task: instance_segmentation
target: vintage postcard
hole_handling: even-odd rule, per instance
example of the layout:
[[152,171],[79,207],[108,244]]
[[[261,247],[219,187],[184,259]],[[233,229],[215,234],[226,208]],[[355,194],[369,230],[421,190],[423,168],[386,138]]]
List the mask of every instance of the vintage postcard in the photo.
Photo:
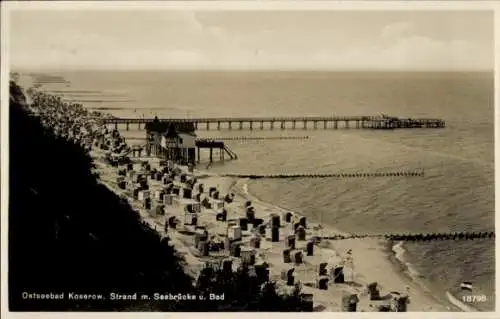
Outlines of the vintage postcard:
[[433,312],[433,318],[455,318],[468,311],[467,318],[496,317],[495,234],[495,118],[495,16],[494,2],[403,3],[347,2],[114,2],[2,3],[2,200],[3,309],[10,319],[23,312],[297,312],[331,313]]

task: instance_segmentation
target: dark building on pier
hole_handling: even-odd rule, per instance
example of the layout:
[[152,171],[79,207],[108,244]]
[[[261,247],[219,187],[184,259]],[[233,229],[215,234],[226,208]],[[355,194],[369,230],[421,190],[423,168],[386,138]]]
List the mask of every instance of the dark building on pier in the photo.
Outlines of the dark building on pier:
[[161,122],[156,118],[151,122],[145,125],[147,142],[146,147],[146,152],[165,159],[174,161],[175,163],[184,164],[194,164],[196,155],[195,151],[196,145],[196,136],[194,123],[187,122],[183,123]]

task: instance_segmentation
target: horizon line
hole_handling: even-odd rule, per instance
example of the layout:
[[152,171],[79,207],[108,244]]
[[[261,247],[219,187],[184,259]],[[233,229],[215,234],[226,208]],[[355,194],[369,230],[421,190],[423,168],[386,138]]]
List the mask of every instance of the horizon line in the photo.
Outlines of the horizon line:
[[218,68],[214,69],[208,68],[152,68],[148,67],[142,68],[62,68],[49,68],[11,67],[9,72],[95,72],[177,72],[223,72],[227,73],[232,72],[301,72],[358,73],[377,73],[375,72],[398,73],[410,72],[417,73],[494,73],[496,68],[480,69],[437,69],[433,68],[429,69],[414,69],[410,68],[406,69],[396,68],[357,68],[353,69],[333,68],[325,68],[321,69],[317,68],[254,68]]

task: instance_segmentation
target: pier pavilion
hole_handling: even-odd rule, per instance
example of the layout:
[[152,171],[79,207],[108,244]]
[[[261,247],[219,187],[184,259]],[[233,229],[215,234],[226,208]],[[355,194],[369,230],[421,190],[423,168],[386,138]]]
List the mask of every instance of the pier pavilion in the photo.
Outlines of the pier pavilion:
[[176,123],[160,122],[157,117],[151,122],[146,124],[146,153],[149,155],[153,154],[153,155],[182,164],[195,163],[196,134],[194,132],[194,125],[191,123]]
[[196,139],[195,128],[194,123],[184,122],[166,122],[160,121],[157,117],[151,122],[145,124],[146,134],[146,143],[145,150],[148,156],[152,155],[183,164],[195,164],[197,156],[197,162],[200,162],[201,149],[205,149],[209,150],[209,160],[213,163],[213,150],[219,150],[219,156],[221,161],[225,161],[224,154],[228,155],[230,159],[237,159],[237,155],[222,141],[210,139]]

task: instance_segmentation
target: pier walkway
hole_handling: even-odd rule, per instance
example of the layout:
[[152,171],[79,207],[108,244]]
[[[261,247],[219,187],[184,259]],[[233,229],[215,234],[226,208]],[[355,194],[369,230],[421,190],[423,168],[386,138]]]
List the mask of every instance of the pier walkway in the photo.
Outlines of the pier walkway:
[[[261,130],[268,129],[272,130],[278,128],[282,130],[289,129],[334,129],[345,128],[368,129],[391,129],[414,128],[445,128],[445,121],[440,119],[424,118],[401,118],[384,116],[306,116],[304,117],[237,117],[233,118],[229,117],[183,118],[165,118],[159,119],[160,122],[183,123],[193,123],[197,130],[204,129],[206,130],[215,129],[219,130],[224,129],[230,130],[235,129],[243,130],[244,129],[252,130],[257,128]],[[128,131],[130,124],[137,124],[139,129],[149,122],[153,122],[153,119],[139,118],[113,118],[102,119],[102,124],[114,124],[117,130],[119,125],[124,125]]]
[[206,139],[220,140],[225,141],[252,141],[273,140],[303,140],[311,138],[308,136],[236,136],[234,137],[206,137]]

